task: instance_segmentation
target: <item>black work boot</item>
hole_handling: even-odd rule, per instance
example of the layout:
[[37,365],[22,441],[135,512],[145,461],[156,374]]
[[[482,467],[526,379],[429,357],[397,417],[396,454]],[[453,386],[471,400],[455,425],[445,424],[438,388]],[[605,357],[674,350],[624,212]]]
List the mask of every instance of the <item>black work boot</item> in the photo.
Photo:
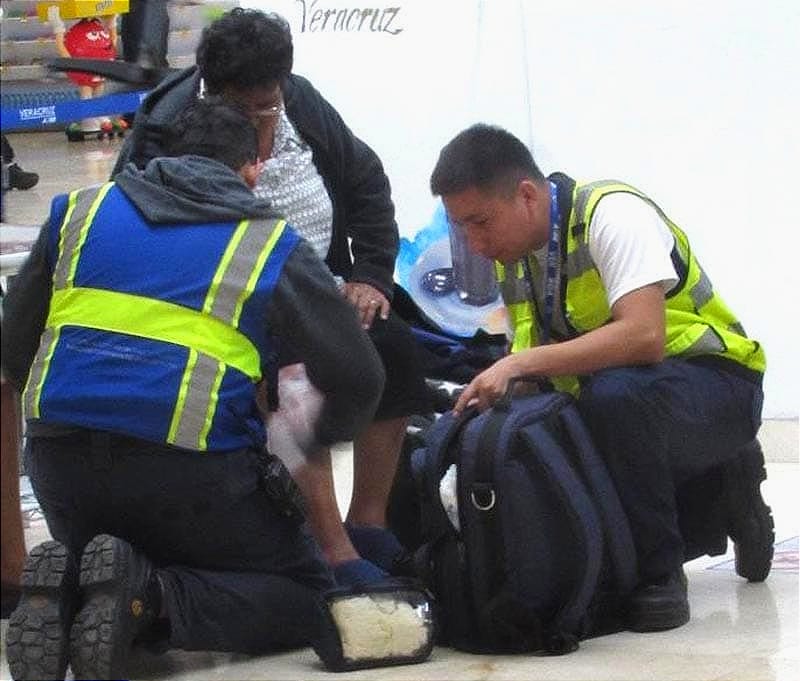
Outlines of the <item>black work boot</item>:
[[33,548],[26,559],[21,578],[22,592],[16,609],[10,616],[6,638],[7,659],[11,676],[14,680],[29,679],[64,679],[68,664],[69,634],[78,599],[78,571],[74,561],[70,559],[66,547],[58,541],[48,541]]
[[98,535],[87,544],[81,560],[80,577],[83,605],[75,617],[71,631],[70,654],[73,673],[77,679],[118,679],[125,678],[128,659],[134,640],[156,620],[160,606],[152,565],[144,555],[124,540],[108,535]]
[[641,584],[629,598],[627,624],[629,630],[637,632],[654,632],[667,630],[679,627],[687,623],[690,618],[690,613],[687,592],[687,579],[683,570],[679,569],[658,582]]
[[759,442],[755,440],[738,455],[736,460],[726,465],[724,472],[724,480],[728,517],[728,533],[734,543],[735,563],[736,573],[751,582],[760,582],[765,580],[770,572],[774,550],[774,524],[770,507],[765,504],[760,492],[760,484],[767,478],[762,451]]
[[14,162],[7,167],[9,188],[15,188],[21,190],[26,190],[35,186],[39,180],[38,174],[25,171]]

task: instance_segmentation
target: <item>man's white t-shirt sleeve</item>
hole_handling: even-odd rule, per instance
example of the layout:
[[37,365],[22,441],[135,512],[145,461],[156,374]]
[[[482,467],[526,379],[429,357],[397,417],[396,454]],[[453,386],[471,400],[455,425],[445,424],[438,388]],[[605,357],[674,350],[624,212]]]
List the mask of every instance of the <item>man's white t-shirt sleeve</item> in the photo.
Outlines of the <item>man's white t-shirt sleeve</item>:
[[644,286],[660,283],[666,294],[677,282],[678,277],[671,260],[674,238],[669,228],[652,206],[635,195],[627,193],[616,193],[605,196],[598,202],[589,226],[589,251],[607,291],[609,308],[625,294]]

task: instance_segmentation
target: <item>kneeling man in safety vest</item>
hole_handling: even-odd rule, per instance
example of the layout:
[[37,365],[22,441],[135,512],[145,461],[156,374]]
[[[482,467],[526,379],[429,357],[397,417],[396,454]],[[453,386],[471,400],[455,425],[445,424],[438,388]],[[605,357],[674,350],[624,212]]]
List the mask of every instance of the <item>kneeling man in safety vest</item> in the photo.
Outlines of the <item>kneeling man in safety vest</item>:
[[[724,553],[729,535],[735,543],[737,573],[751,581],[764,581],[771,567],[774,535],[770,509],[764,504],[759,487],[766,475],[762,453],[755,438],[761,421],[764,352],[759,342],[752,340],[712,286],[693,253],[686,236],[647,195],[627,184],[613,180],[580,183],[559,172],[545,178],[525,145],[505,130],[479,123],[461,132],[443,148],[431,177],[432,193],[442,197],[452,228],[462,230],[471,250],[495,260],[497,276],[513,329],[511,353],[477,376],[465,389],[454,408],[459,412],[471,404],[485,410],[505,393],[512,376],[548,377],[557,388],[577,394],[579,407],[611,471],[630,522],[639,561],[639,585],[628,601],[628,627],[638,632],[675,628],[690,620],[683,561],[705,553]],[[704,514],[702,500],[708,515],[698,536],[680,530],[692,525],[682,513],[685,497],[692,497],[692,514]],[[721,518],[712,531],[707,528],[715,510]]]
[[260,169],[257,132],[243,112],[210,98],[196,102],[167,134],[170,157],[155,158],[142,172],[131,165],[112,182],[56,197],[40,237],[4,302],[3,357],[5,374],[23,393],[28,438],[27,469],[54,540],[32,549],[26,565],[21,601],[9,622],[7,653],[13,678],[63,678],[69,663],[76,678],[124,678],[131,645],[262,653],[316,642],[328,613],[321,594],[334,585],[331,571],[308,531],[292,481],[278,460],[265,451],[266,432],[256,393],[262,379],[273,382],[278,343],[287,345],[304,363],[308,379],[324,397],[301,446],[306,453],[353,437],[372,417],[383,386],[384,370],[356,315],[311,247],[250,190]]

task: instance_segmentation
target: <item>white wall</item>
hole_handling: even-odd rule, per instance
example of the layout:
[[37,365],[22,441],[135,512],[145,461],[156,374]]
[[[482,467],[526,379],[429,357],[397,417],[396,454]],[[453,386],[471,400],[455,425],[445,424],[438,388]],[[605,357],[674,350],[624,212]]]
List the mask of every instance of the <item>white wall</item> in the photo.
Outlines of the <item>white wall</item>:
[[[798,268],[797,165],[800,154],[800,4],[795,0],[668,0],[560,0],[556,3],[533,0],[249,0],[240,4],[276,10],[291,21],[296,47],[296,72],[306,75],[340,111],[349,125],[381,155],[391,180],[401,233],[410,236],[429,222],[435,204],[428,191],[428,179],[440,148],[463,127],[480,120],[503,125],[529,144],[544,172],[560,169],[582,180],[614,176],[646,190],[688,234],[703,266],[750,334],[764,342],[768,357],[765,417],[798,417],[800,364],[790,328],[797,315]],[[357,28],[363,9],[398,8],[386,31],[370,31],[371,15]],[[323,28],[325,10],[346,10],[351,24],[337,26],[332,12]]]

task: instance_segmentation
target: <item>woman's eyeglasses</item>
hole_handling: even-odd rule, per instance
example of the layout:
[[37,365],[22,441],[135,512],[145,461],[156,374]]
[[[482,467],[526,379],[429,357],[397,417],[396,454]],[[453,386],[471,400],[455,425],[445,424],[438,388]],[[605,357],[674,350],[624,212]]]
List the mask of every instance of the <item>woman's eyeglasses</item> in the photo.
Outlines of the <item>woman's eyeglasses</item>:
[[280,116],[283,109],[283,103],[279,103],[279,104],[268,107],[257,109],[247,107],[245,110],[249,117],[260,120],[274,118]]

